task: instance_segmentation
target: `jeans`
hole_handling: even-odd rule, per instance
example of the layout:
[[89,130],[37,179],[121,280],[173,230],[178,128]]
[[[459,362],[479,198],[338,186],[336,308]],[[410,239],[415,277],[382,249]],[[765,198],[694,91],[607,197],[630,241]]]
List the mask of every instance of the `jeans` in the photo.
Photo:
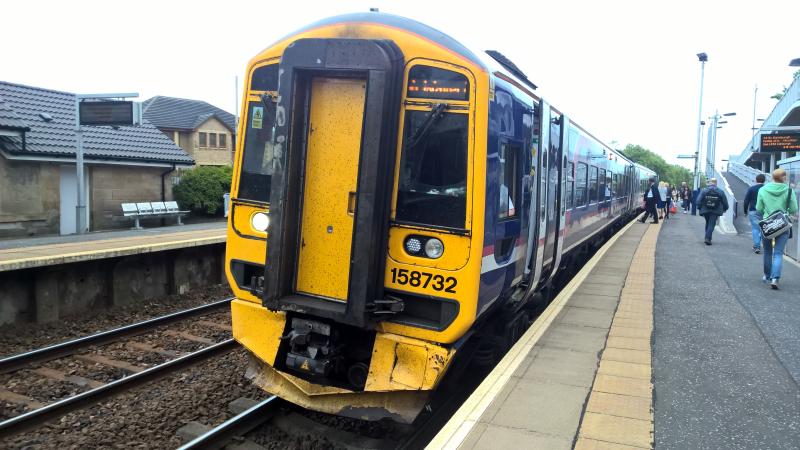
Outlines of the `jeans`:
[[688,211],[690,208],[690,203],[689,199],[683,199],[682,202],[682,206],[684,210],[684,211]]
[[717,220],[719,216],[712,214],[705,214],[704,217],[706,222],[705,229],[705,240],[711,241],[713,232],[716,225]]
[[758,222],[763,218],[756,210],[748,211],[748,217],[751,225],[751,229],[753,244],[753,248],[761,248],[762,237],[760,229]]
[[764,275],[768,278],[773,279],[779,279],[781,275],[783,256],[784,250],[788,240],[789,240],[789,233],[788,231],[772,239],[763,239],[764,254],[763,261],[763,265]]

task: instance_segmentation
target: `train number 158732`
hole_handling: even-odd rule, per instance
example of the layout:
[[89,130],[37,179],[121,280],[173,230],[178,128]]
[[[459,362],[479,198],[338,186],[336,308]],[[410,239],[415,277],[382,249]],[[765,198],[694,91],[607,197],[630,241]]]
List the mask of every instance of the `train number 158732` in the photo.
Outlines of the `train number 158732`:
[[413,287],[431,288],[437,291],[443,291],[449,293],[456,293],[457,279],[453,277],[444,277],[441,275],[405,269],[392,268],[390,271],[391,273],[392,283],[396,283],[402,285],[409,285]]

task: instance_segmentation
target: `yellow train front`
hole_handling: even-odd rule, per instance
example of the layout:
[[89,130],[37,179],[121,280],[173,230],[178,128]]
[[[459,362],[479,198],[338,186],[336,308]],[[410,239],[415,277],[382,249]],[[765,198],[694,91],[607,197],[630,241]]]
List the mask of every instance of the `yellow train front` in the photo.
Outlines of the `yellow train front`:
[[[265,390],[309,409],[372,420],[386,417],[410,423],[419,413],[477,320],[499,302],[527,299],[565,264],[570,253],[638,204],[633,166],[540,101],[531,91],[536,88],[510,63],[493,64],[442,33],[410,20],[378,12],[328,18],[286,37],[257,55],[249,64],[232,187],[232,210],[229,218],[226,271],[237,300],[232,303],[233,336],[255,356],[248,375]],[[566,191],[577,200],[569,212],[563,203]],[[569,165],[570,176],[564,177],[569,145],[573,151]],[[519,324],[527,325],[528,315],[519,312]],[[544,138],[546,152],[535,151]],[[586,165],[592,168],[587,189]]]

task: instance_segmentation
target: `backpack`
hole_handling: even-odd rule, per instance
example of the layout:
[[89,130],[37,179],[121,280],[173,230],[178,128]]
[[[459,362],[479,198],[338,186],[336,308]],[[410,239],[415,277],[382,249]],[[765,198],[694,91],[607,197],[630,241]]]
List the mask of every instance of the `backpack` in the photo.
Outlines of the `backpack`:
[[714,189],[710,189],[706,194],[704,198],[705,208],[712,210],[717,209],[721,203],[721,198],[719,193]]

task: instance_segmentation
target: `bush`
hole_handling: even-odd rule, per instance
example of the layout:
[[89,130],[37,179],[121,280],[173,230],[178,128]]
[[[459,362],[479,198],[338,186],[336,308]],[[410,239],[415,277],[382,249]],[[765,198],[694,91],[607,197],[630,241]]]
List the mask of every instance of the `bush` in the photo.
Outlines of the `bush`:
[[186,208],[209,215],[221,214],[223,210],[223,195],[231,190],[232,166],[200,166],[182,173],[180,183],[173,188],[174,196],[182,208]]

